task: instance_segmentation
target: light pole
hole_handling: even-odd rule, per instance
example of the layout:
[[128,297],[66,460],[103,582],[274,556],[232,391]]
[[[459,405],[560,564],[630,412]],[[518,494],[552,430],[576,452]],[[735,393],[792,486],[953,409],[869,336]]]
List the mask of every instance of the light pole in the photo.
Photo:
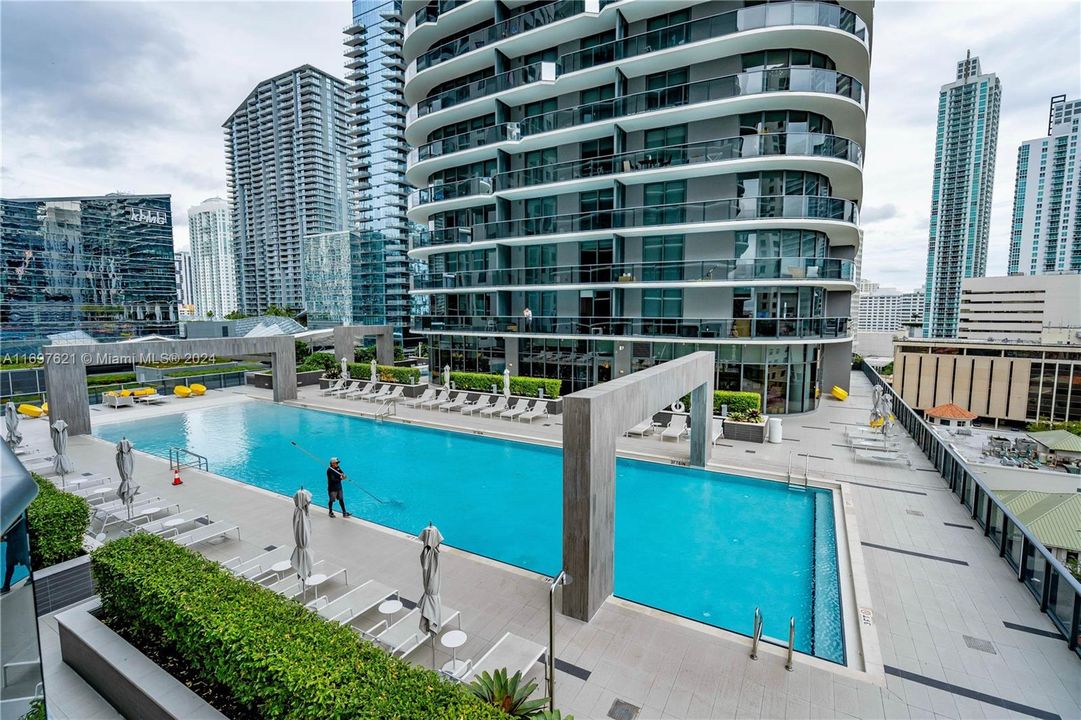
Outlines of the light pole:
[[555,711],[554,689],[555,681],[555,651],[554,647],[555,631],[554,625],[555,617],[555,605],[554,594],[557,587],[561,585],[565,586],[572,583],[572,577],[563,570],[552,581],[550,585],[549,604],[549,636],[548,659],[548,682],[549,710]]

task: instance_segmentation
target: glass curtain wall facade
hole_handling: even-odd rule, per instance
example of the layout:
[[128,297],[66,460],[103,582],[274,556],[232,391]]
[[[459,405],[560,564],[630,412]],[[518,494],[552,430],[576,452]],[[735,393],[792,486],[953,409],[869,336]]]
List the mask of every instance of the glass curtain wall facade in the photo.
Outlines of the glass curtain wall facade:
[[1052,100],[1050,116],[1052,121],[1048,136],[1024,142],[1019,148],[1008,272],[1014,274],[1039,274],[1061,272],[1081,272],[1081,195],[1077,194],[1081,186],[1081,162],[1077,155],[1078,140],[1081,135],[1081,101],[1067,101],[1063,95]]
[[0,306],[0,350],[6,354],[39,352],[50,335],[80,330],[98,341],[117,341],[154,333],[174,337],[178,332],[177,286],[174,265],[170,195],[110,195],[106,196],[0,200],[0,253],[3,257],[0,274],[3,302]]
[[424,226],[409,255],[429,264],[429,275],[414,278],[412,293],[427,305],[411,325],[430,340],[433,366],[562,378],[564,394],[703,348],[717,355],[717,388],[760,392],[770,413],[812,410],[819,386],[847,385],[851,353],[850,318],[857,251],[870,57],[871,3],[793,2],[678,3],[671,6],[634,0],[612,3],[586,0],[509,6],[499,3],[406,3],[404,44],[410,184],[409,218]]
[[[406,254],[413,225],[406,216],[407,183],[405,179],[406,147],[403,135],[406,111],[403,95],[405,65],[401,53],[404,21],[401,0],[352,0],[353,23],[345,29],[346,78],[348,82],[350,195],[356,253],[354,260],[354,318],[360,324],[392,324],[397,334],[408,332],[410,311],[409,281],[410,263]],[[424,263],[416,263],[418,273],[423,272]]]
[[350,324],[353,317],[352,247],[351,242],[354,234],[348,231],[309,236],[305,239],[303,260],[308,328],[319,328]]
[[211,198],[188,210],[188,223],[195,278],[195,297],[196,315],[200,318],[223,318],[227,314],[238,309],[236,270],[232,244],[232,230],[227,201],[220,198]]
[[962,278],[985,277],[994,174],[1001,101],[1001,83],[994,73],[981,73],[979,58],[968,56],[957,64],[956,80],[941,87],[939,98],[925,293],[924,337],[956,337]]
[[232,226],[239,309],[250,315],[262,314],[271,305],[298,311],[306,309],[302,261],[305,238],[349,229],[346,146],[347,138],[345,82],[308,64],[259,83],[224,123],[228,192]]

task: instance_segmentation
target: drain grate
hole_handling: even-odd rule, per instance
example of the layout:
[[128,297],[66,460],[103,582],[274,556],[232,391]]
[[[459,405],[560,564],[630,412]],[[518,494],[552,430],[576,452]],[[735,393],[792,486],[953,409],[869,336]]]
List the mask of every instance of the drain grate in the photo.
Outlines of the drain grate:
[[998,655],[992,642],[982,639],[972,637],[967,635],[963,635],[964,643],[970,648],[979,651],[994,655]]
[[921,511],[910,509],[906,509],[906,513],[910,515],[921,517],[925,514]]
[[268,552],[272,551],[276,549],[276,545],[269,545],[265,547],[264,546],[264,551]]
[[640,708],[620,699],[615,699],[606,716],[615,720],[635,720],[640,712]]

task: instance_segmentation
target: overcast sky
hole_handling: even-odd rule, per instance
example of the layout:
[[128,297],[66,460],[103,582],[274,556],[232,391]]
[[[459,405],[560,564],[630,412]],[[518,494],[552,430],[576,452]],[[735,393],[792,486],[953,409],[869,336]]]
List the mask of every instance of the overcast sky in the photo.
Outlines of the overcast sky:
[[[259,81],[307,62],[342,77],[342,30],[351,20],[350,2],[55,2],[3,0],[0,6],[0,192],[5,197],[101,194],[116,191],[172,194],[177,248],[187,248],[186,209],[206,198],[225,195],[222,123]],[[980,57],[984,72],[997,72],[1003,84],[1003,108],[998,145],[988,275],[1005,274],[1017,144],[1045,134],[1049,99],[1054,94],[1081,96],[1081,4],[1078,0],[1010,2],[910,2],[879,0],[876,7],[863,221],[865,231],[864,278],[907,289],[923,285],[938,87],[954,78],[955,64],[969,48]]]

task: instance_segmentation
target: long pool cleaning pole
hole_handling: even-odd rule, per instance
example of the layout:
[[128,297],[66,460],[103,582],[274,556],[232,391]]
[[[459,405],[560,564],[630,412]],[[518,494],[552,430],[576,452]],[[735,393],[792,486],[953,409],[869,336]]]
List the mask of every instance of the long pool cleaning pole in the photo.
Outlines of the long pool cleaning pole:
[[[291,444],[299,450],[307,455],[321,464],[328,464],[321,458],[307,450],[294,441],[290,441]],[[355,485],[365,493],[381,504],[387,504],[386,500],[381,499],[365,489],[354,481],[350,480],[350,482],[354,482]]]

